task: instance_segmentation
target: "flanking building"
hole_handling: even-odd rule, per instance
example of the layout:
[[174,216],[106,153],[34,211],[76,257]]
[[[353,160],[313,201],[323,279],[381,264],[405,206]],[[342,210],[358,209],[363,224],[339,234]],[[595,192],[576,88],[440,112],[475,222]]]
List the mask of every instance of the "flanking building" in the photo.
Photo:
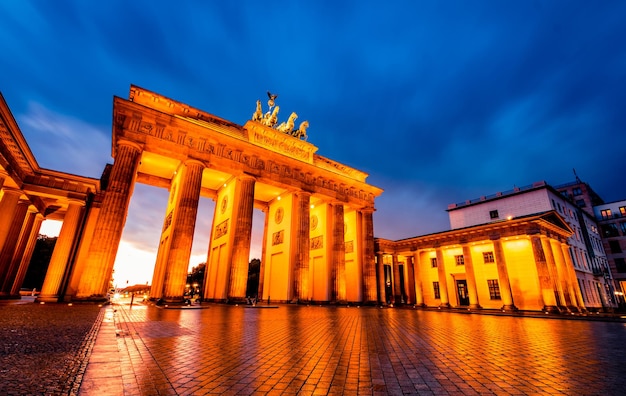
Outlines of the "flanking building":
[[622,309],[625,305],[624,294],[626,291],[626,200],[622,200],[594,206],[593,208],[600,230],[609,265],[610,271],[614,279],[615,285],[615,298]]
[[606,256],[594,217],[561,192],[544,182],[537,182],[530,186],[449,205],[450,231],[395,241],[376,239],[378,265],[386,290],[387,303],[414,304],[420,306],[453,308],[519,310],[571,313],[610,311],[617,307],[614,297],[614,288]]

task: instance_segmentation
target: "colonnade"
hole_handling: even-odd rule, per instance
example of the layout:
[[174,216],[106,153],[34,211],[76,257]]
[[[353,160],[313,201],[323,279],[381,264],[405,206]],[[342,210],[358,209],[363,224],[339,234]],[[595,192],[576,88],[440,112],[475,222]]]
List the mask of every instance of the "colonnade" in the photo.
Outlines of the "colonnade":
[[0,298],[18,298],[19,294],[36,242],[43,217],[29,201],[22,198],[23,194],[21,190],[5,186],[5,181],[8,176],[7,172],[0,170],[0,219],[4,219],[0,224]]
[[[409,253],[386,253],[384,249],[377,252],[378,273],[383,275],[385,262],[393,266],[391,285],[394,304],[404,303],[419,306],[436,306],[440,308],[460,307],[470,309],[482,309],[485,302],[479,300],[489,297],[485,280],[484,270],[476,272],[476,253],[472,253],[472,244],[462,241],[448,245],[427,245],[417,241]],[[527,302],[521,307],[516,306],[515,295],[522,300],[533,294],[535,290],[543,305],[541,309],[546,312],[586,312],[585,306],[566,242],[537,233],[523,235],[521,241],[527,246],[523,252],[510,253],[500,237],[492,235],[479,242],[483,250],[487,245],[494,256],[499,292],[500,310],[513,311],[520,309],[527,309]],[[449,283],[460,278],[467,283],[467,295],[469,303],[461,304],[459,298],[453,298],[451,294],[457,287]],[[437,299],[425,298],[425,288],[431,288],[431,281],[438,282],[439,294]],[[464,263],[461,267],[450,259],[451,255],[445,253],[450,249],[462,253]],[[379,280],[379,294],[385,295],[384,274]],[[437,265],[435,279],[427,275],[433,264],[428,259]],[[536,273],[536,280],[526,279],[519,272]],[[404,270],[404,285],[400,284],[399,268]],[[401,296],[399,292],[401,288],[408,290],[407,296]],[[520,268],[520,257],[525,258]],[[384,258],[391,255],[391,260]],[[481,276],[477,280],[477,272]]]

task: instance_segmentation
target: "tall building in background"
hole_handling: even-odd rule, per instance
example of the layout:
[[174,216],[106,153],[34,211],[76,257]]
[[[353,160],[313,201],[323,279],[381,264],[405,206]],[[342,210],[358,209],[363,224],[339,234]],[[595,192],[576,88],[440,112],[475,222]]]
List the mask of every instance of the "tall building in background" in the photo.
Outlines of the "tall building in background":
[[624,294],[626,290],[626,200],[622,200],[594,206],[593,208],[600,230],[610,270],[613,276],[615,284],[615,298],[622,309],[625,305]]

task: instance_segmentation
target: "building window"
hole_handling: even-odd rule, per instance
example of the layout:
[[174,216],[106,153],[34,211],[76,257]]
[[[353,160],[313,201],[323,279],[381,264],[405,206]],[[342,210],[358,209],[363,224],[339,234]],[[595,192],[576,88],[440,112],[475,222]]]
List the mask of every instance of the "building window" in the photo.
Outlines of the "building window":
[[626,222],[621,222],[619,223],[622,234],[622,235],[626,236]]
[[493,263],[495,262],[493,252],[489,251],[491,252],[483,252],[484,263],[486,264],[489,263]]
[[431,263],[431,267],[433,268],[437,268],[438,267],[437,258],[433,257],[434,258],[430,258]]
[[604,209],[606,210],[601,210],[601,215],[604,220],[612,218],[611,217],[611,210],[609,209]]
[[621,206],[623,207],[619,207],[619,211],[621,216],[626,216],[626,206]]
[[572,190],[574,196],[582,195],[582,191],[581,188],[577,187]]
[[620,253],[622,253],[622,250],[620,244],[618,240],[611,240],[607,242],[609,242],[609,246],[613,254]]
[[464,256],[462,255],[456,255],[455,257],[456,265],[459,266],[463,266],[465,264],[464,261]]
[[615,262],[616,270],[618,273],[626,273],[626,262],[624,258],[615,258]]
[[602,232],[604,237],[614,237],[619,236],[619,233],[616,224],[612,223],[610,224],[605,224],[601,226]]
[[498,210],[492,210],[489,212],[490,218],[491,219],[498,219],[499,217]]
[[489,291],[491,301],[492,300],[501,300],[501,297],[499,287],[498,280],[492,279],[494,280],[487,280]]
[[587,207],[586,206],[586,204],[584,200],[583,199],[579,199],[575,201],[576,205],[581,208]]
[[438,281],[434,281],[433,284],[434,298],[436,299],[440,299],[440,294],[439,283]]

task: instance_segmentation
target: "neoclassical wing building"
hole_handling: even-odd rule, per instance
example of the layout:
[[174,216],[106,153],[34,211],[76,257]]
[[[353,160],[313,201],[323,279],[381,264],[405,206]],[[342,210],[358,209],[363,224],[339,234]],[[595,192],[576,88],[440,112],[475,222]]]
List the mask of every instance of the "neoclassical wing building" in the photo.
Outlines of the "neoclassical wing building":
[[128,99],[115,97],[113,105],[112,164],[106,167],[100,180],[42,169],[38,166],[5,101],[1,100],[0,205],[0,276],[3,297],[17,297],[42,219],[64,220],[41,293],[40,301],[105,299],[135,182],[168,189],[169,199],[163,221],[150,297],[170,303],[182,302],[196,221],[199,199],[206,197],[216,201],[207,259],[203,298],[209,301],[241,301],[245,300],[252,227],[253,208],[263,209],[265,217],[259,297],[278,302],[354,302],[375,304],[379,301],[374,252],[373,217],[375,199],[383,190],[366,183],[367,174],[316,154],[317,147],[307,141],[307,121],[295,127],[295,112],[286,122],[278,123],[278,108],[270,96],[269,111],[263,115],[259,101],[253,118],[242,126],[136,86],[131,86]]

